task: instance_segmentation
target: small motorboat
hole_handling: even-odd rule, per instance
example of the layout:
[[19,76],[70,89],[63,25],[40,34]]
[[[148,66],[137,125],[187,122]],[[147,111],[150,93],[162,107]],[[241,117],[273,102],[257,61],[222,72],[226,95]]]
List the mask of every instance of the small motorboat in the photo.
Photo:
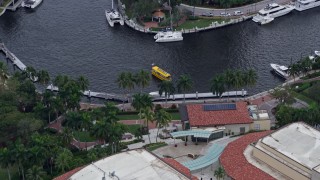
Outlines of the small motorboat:
[[270,64],[270,65],[275,73],[281,77],[285,79],[289,78],[288,69],[288,67],[282,65],[274,64]]

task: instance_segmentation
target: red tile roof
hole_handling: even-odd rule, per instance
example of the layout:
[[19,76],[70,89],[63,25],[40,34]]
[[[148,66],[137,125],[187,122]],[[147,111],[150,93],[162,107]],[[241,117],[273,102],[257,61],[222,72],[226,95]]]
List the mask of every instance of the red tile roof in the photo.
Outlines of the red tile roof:
[[247,161],[243,153],[247,146],[252,143],[257,141],[261,138],[271,133],[273,131],[263,131],[265,132],[251,133],[246,135],[228,144],[227,146],[220,157],[220,162],[225,171],[232,179],[239,180],[273,180],[276,178],[274,178],[268,174],[251,164]]
[[83,166],[81,167],[79,167],[74,169],[59,176],[53,179],[54,180],[67,180],[73,175],[79,171],[83,168],[85,167]]
[[236,105],[236,110],[226,110],[204,111],[203,108],[203,104],[199,104],[187,105],[187,109],[189,121],[191,126],[212,126],[217,125],[238,124],[248,124],[253,122],[249,115],[246,102],[237,102]]
[[171,166],[177,170],[181,173],[188,177],[191,177],[192,180],[198,180],[198,178],[192,175],[189,169],[181,164],[175,160],[171,158],[162,158],[163,161]]

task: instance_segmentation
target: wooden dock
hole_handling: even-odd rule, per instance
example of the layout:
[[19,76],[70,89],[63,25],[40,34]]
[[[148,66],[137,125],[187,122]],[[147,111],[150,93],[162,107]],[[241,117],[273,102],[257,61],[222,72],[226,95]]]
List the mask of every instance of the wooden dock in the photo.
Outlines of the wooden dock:
[[[115,101],[122,102],[128,102],[127,98],[122,95],[115,94],[111,93],[97,92],[93,92],[89,90],[83,92],[83,95],[88,97],[91,98],[97,98],[102,99]],[[59,90],[59,88],[51,84],[45,89],[58,92]]]
[[24,71],[26,70],[26,66],[11,52],[9,50],[4,44],[5,43],[0,43],[0,50],[5,54],[6,58],[10,60],[13,64],[13,65],[17,66],[20,70]]

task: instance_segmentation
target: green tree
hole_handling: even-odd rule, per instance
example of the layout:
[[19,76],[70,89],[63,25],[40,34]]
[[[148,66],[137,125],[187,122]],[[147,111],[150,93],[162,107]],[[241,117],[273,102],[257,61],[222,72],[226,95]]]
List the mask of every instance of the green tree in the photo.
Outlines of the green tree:
[[284,86],[286,87],[277,87],[269,92],[271,96],[279,101],[280,103],[285,104],[291,104],[295,102],[293,101],[295,101],[293,96],[291,95],[290,90],[288,86]]
[[254,86],[257,82],[258,76],[255,70],[251,69],[250,69],[245,73],[246,79],[245,77],[246,81],[246,84],[249,86]]
[[211,81],[210,91],[214,94],[218,95],[221,99],[222,94],[225,92],[225,80],[223,75],[218,75],[214,77]]
[[300,75],[300,69],[299,64],[292,64],[291,66],[290,64],[288,71],[289,75],[293,77],[295,82],[295,77]]
[[39,70],[41,71],[37,72],[38,82],[42,84],[42,85],[46,85],[48,84],[50,80],[50,76],[48,72],[44,70]]
[[9,170],[14,161],[13,162],[12,155],[8,149],[7,148],[3,148],[1,149],[0,150],[0,165],[1,167],[6,169],[8,174],[8,179],[11,180],[11,175],[10,170]]
[[148,108],[153,108],[153,105],[151,97],[147,94],[143,94],[140,93],[133,95],[133,100],[131,104],[135,109],[135,110],[139,111],[139,116],[141,120],[141,110],[150,107]]
[[27,180],[40,180],[44,179],[44,177],[46,174],[41,167],[33,165],[30,169],[27,170],[26,176]]
[[159,84],[158,88],[159,86],[159,94],[161,97],[164,93],[166,103],[167,105],[167,100],[169,96],[174,94],[175,90],[175,88],[172,81],[165,81],[167,80],[163,81]]
[[235,76],[233,71],[229,69],[227,69],[224,73],[224,77],[225,81],[226,89],[228,92],[228,100],[229,98],[229,92],[233,87]]
[[105,147],[107,136],[108,138],[110,125],[106,119],[107,118],[103,118],[97,121],[96,122],[93,127],[91,131],[91,134],[95,137],[99,139],[99,140],[104,142],[104,145]]
[[[118,77],[116,82],[117,82],[119,87],[123,89],[126,95],[124,96],[127,96],[129,102],[129,94],[127,94],[131,91],[130,90],[134,89],[134,84],[135,80],[134,77],[131,72],[124,72],[120,73]],[[124,107],[124,101],[123,103],[123,109]]]
[[7,78],[7,68],[4,63],[0,62],[0,81],[1,85],[4,85]]
[[155,114],[154,113],[151,109],[151,108],[148,107],[144,109],[143,108],[139,116],[141,116],[145,121],[148,132],[149,143],[151,143],[150,135],[149,130],[149,122],[153,122],[155,118]]
[[56,165],[63,173],[70,168],[73,158],[73,155],[71,151],[67,149],[63,148],[58,154],[55,163],[56,161]]
[[61,138],[61,142],[63,143],[65,147],[68,147],[72,141],[73,137],[73,134],[71,129],[67,127],[63,128],[63,131],[60,137]]
[[185,75],[181,75],[178,80],[177,86],[178,92],[183,92],[183,96],[184,102],[185,104],[185,92],[191,90],[193,83],[190,77],[191,76]]
[[156,124],[158,128],[157,132],[156,141],[157,143],[157,139],[159,134],[160,127],[161,128],[168,126],[169,122],[171,122],[172,118],[170,114],[164,110],[162,109],[161,109],[155,113],[155,116]]
[[[239,90],[239,88],[241,88],[244,84],[244,75],[242,71],[238,70],[236,72],[235,70],[233,85],[236,89],[237,90]],[[237,91],[236,92],[236,97],[237,95]]]
[[214,175],[218,180],[223,179],[224,179],[224,178],[226,174],[223,167],[219,166],[219,168],[214,171]]
[[88,89],[89,87],[89,80],[83,76],[81,75],[77,80],[78,83],[81,91],[84,91]]
[[144,70],[140,70],[136,75],[135,73],[135,79],[134,77],[136,85],[142,89],[140,89],[140,93],[142,92],[143,88],[144,88],[149,85],[150,81],[151,77],[150,79],[150,74],[149,72]]

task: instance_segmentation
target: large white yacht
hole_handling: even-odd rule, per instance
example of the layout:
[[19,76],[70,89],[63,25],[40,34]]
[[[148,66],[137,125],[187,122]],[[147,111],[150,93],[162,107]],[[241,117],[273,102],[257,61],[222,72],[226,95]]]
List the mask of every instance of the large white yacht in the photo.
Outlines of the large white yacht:
[[320,6],[320,0],[297,0],[295,3],[295,9],[298,11],[302,11],[316,7]]
[[288,71],[288,67],[279,65],[277,64],[270,64],[270,65],[276,74],[277,74],[283,78],[287,79],[289,76]]
[[22,7],[32,8],[33,9],[37,7],[42,1],[43,0],[24,0],[21,4]]
[[158,33],[154,36],[155,42],[171,42],[182,41],[183,39],[182,32],[178,31],[168,31],[164,32],[160,32]]
[[124,25],[124,20],[120,13],[116,10],[113,7],[113,0],[112,1],[112,9],[110,10],[106,10],[105,13],[106,14],[106,18],[108,22],[111,27],[114,27],[114,24],[117,23],[121,23],[119,24]]
[[271,22],[274,18],[282,16],[287,14],[291,12],[294,8],[294,6],[288,5],[283,6],[276,3],[271,3],[273,4],[268,4],[265,8],[260,10],[257,15],[253,17],[253,21],[258,23],[261,24],[265,24]]

